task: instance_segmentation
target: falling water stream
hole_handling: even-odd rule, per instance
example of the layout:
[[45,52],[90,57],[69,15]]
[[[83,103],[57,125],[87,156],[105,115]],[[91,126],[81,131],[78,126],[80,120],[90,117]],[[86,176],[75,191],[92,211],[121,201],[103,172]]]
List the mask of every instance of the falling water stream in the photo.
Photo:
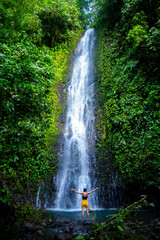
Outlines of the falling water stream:
[[81,210],[81,201],[82,196],[71,191],[71,187],[80,192],[82,192],[84,187],[89,191],[97,187],[97,182],[100,190],[89,195],[89,209],[106,208],[116,208],[123,204],[123,194],[125,190],[119,179],[119,173],[113,167],[112,159],[109,158],[105,159],[106,165],[100,168],[105,168],[108,177],[105,184],[101,179],[101,176],[99,176],[99,172],[96,172],[99,166],[96,165],[95,148],[95,101],[94,78],[94,59],[93,55],[95,51],[95,41],[96,39],[94,29],[88,29],[84,34],[77,46],[74,53],[72,68],[68,90],[68,97],[65,121],[59,152],[59,166],[57,175],[54,175],[47,183],[43,182],[39,187],[37,192],[36,203],[35,202],[37,208],[51,209],[63,211],[72,211]]
[[[95,162],[94,146],[95,140],[94,123],[95,119],[94,114],[94,69],[93,52],[95,41],[95,34],[94,29],[88,29],[80,41],[75,51],[75,53],[70,84],[68,88],[68,104],[65,125],[65,129],[63,134],[62,145],[59,156],[60,167],[57,176],[56,186],[57,190],[56,199],[54,204],[56,209],[79,209],[81,206],[81,195],[77,194],[71,191],[71,187],[82,193],[84,186],[89,191],[96,187],[95,168],[96,160]],[[98,203],[98,199],[97,194],[93,193],[89,197],[90,208],[95,208]]]

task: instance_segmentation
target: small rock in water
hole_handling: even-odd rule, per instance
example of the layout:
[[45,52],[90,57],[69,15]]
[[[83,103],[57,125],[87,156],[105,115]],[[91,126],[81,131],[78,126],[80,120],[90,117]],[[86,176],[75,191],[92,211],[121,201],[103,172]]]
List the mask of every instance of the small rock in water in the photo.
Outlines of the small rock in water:
[[64,223],[67,224],[69,223],[69,220],[65,220]]
[[69,226],[65,226],[64,230],[66,232],[64,233],[69,233],[70,231]]
[[88,220],[85,220],[83,223],[83,225],[88,225],[92,223]]
[[75,228],[71,225],[69,225],[70,232],[71,231]]

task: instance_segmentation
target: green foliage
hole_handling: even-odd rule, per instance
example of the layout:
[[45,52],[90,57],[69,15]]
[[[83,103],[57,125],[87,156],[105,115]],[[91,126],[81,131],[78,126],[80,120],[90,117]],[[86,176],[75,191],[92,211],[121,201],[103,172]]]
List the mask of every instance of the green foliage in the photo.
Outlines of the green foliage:
[[[158,16],[158,1],[149,1],[150,11],[143,1],[135,0],[137,1],[124,1],[123,9],[119,9],[121,18],[117,19],[110,19],[115,21],[115,28],[111,30],[109,26],[110,20],[102,16],[104,23],[103,30],[97,33],[99,37],[98,48],[98,64],[97,75],[99,98],[99,107],[96,112],[99,116],[98,129],[99,140],[97,145],[102,159],[106,157],[105,152],[110,151],[118,166],[122,174],[123,179],[127,182],[139,182],[145,188],[151,186],[159,189],[160,177],[159,135],[159,92],[160,88],[159,83],[159,54],[158,56],[159,46],[158,41],[160,40],[159,33],[160,35]],[[102,5],[108,3],[108,1],[103,1]]]
[[40,2],[36,0],[30,1],[25,0],[21,1],[9,0],[1,0],[0,7],[2,14],[1,18],[3,31],[2,39],[5,41],[6,37],[8,42],[10,36],[11,39],[18,40],[16,35],[20,32],[26,32],[32,39],[36,43],[40,44],[45,44],[50,47],[54,47],[58,43],[64,42],[69,39],[72,39],[73,32],[81,29],[81,22],[79,21],[80,13],[75,0],[69,1],[60,0],[56,1],[52,0],[43,0]]
[[125,221],[128,217],[136,214],[138,209],[141,208],[146,205],[147,206],[153,206],[153,204],[146,201],[146,196],[142,194],[141,199],[124,209],[122,208],[117,210],[117,213],[110,215],[107,216],[107,220],[104,222],[100,224],[92,224],[91,229],[91,233],[83,236],[80,236],[76,239],[95,239],[99,240],[108,239],[108,240],[113,239],[128,239],[127,233],[125,231],[124,226],[124,219]]
[[3,189],[3,186],[1,186],[0,191],[0,201],[6,204],[10,205],[11,203],[11,194],[6,190],[8,189],[4,187]]
[[121,16],[121,12],[120,10],[123,5],[123,0],[116,0],[118,1],[110,0],[97,0],[99,1],[95,1],[96,14],[95,25],[101,27],[105,25],[106,27],[106,24],[108,29],[112,29],[118,21],[119,20]]
[[83,236],[78,236],[77,239],[82,239],[82,240],[86,238]]
[[89,22],[92,15],[92,14],[93,13],[89,12],[89,4],[93,3],[93,0],[86,0],[88,1],[82,0],[77,0],[78,5],[80,9],[81,14],[80,16],[80,20],[85,24],[83,25],[88,25]]
[[63,87],[65,81],[68,55],[75,45],[82,31],[81,23],[79,20],[80,12],[77,5],[77,1],[51,0],[44,0],[40,1],[36,0],[22,0],[1,0],[0,5],[1,16],[0,19],[1,33],[0,53],[0,100],[1,104],[0,115],[0,146],[1,158],[0,173],[1,195],[0,200],[6,203],[12,200],[16,201],[21,197],[22,193],[26,195],[27,202],[29,201],[32,187],[46,176],[54,171],[56,165],[57,143],[60,133],[60,126],[57,122],[62,111],[62,104],[61,97],[59,93]]
[[16,216],[15,216],[17,220],[17,224],[21,224],[21,225],[25,222],[29,221],[34,222],[42,220],[46,215],[45,211],[41,209],[37,210],[34,209],[31,205],[27,204],[24,204],[26,205],[17,208],[16,211]]
[[47,5],[40,9],[39,16],[40,20],[41,20],[43,36],[43,40],[48,46],[52,47],[58,43],[62,43],[63,42],[69,38],[71,33],[76,30],[81,29],[81,25],[78,19],[80,15],[79,10],[78,12],[77,6],[75,1],[65,1],[60,0],[56,1],[50,1]]
[[44,139],[49,125],[48,117],[51,113],[49,102],[46,98],[53,80],[53,68],[51,58],[51,53],[43,53],[34,45],[25,38],[22,42],[8,46],[5,44],[1,44],[1,80],[0,85],[1,99],[0,97],[1,105],[0,117],[1,123],[1,135],[0,139],[1,143],[1,164],[0,168],[1,172],[1,181],[9,181],[13,190],[15,184],[18,188],[32,182],[36,179],[37,180],[48,171],[51,170],[52,164],[52,159],[47,152]]

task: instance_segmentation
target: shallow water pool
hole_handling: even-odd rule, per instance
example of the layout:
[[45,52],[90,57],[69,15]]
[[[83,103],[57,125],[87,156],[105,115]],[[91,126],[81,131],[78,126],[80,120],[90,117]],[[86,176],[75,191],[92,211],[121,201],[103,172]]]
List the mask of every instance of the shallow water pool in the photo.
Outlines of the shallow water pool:
[[[54,219],[69,220],[82,220],[82,211],[80,210],[63,210],[47,209],[46,211],[47,215],[53,217]],[[105,221],[107,218],[107,216],[117,213],[117,210],[115,209],[103,210],[105,209],[102,209],[92,212],[89,213],[90,217],[90,220],[95,220],[95,215],[98,222]],[[156,214],[152,211],[148,211],[140,210],[142,211],[138,211],[136,215],[132,217],[141,218],[148,218],[156,216],[154,215]],[[85,218],[87,221],[87,215],[85,210]]]

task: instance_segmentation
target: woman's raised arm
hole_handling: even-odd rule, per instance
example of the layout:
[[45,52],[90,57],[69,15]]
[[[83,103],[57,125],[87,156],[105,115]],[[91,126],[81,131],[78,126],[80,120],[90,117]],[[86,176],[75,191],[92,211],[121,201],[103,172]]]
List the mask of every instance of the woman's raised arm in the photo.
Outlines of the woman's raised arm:
[[76,191],[75,189],[70,189],[73,191],[78,194],[82,194],[81,195],[84,193]]
[[99,189],[97,186],[95,189],[89,192],[86,193],[89,194]]

